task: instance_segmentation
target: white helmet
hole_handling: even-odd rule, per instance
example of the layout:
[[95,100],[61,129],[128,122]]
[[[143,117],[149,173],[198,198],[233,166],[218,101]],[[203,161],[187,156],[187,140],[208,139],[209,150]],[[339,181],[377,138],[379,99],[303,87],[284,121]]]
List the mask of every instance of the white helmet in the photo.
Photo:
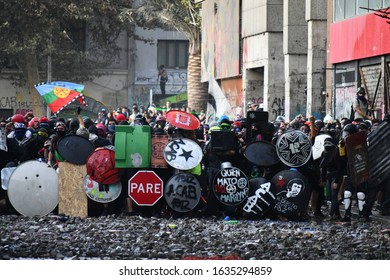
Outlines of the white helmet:
[[333,123],[334,120],[332,116],[328,115],[326,115],[323,120],[324,125],[325,124],[329,123]]

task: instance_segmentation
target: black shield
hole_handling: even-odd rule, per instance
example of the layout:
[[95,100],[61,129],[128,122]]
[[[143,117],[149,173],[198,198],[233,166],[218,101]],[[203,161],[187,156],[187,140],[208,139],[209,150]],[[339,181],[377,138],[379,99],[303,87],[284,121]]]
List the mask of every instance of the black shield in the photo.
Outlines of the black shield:
[[384,121],[379,125],[377,129],[373,130],[368,136],[368,140],[369,144],[368,149],[368,154],[370,171],[369,175],[368,184],[370,187],[374,187],[382,183],[385,179],[390,177],[390,162],[389,158],[390,152],[390,123]]
[[351,135],[346,138],[346,146],[348,161],[348,165],[351,176],[351,179],[354,186],[357,186],[362,183],[367,181],[369,176],[368,158],[367,135],[366,131],[361,131]]
[[264,135],[268,134],[268,112],[264,111],[249,111],[247,112],[246,125],[246,139],[252,139],[253,135],[252,136],[251,128],[252,124],[257,123],[260,125],[260,130],[262,135]]
[[278,156],[283,163],[290,167],[298,167],[302,166],[308,162],[311,156],[312,152],[312,146],[310,140],[305,133],[298,130],[289,130],[278,137],[276,145],[277,152]]
[[246,200],[249,190],[249,184],[248,179],[244,173],[239,169],[234,167],[222,168],[217,174],[216,174],[214,178],[212,187],[215,195],[218,200],[223,204],[230,206],[234,206],[239,204]]
[[276,197],[274,210],[278,213],[284,216],[290,216],[295,215],[299,213],[307,207],[311,191],[307,179],[303,174],[296,170],[283,170],[274,175],[271,182],[275,189]]
[[275,193],[275,188],[270,181],[264,178],[260,177],[258,178],[254,178],[249,180],[250,187],[248,197],[245,204],[243,206],[243,212],[248,216],[262,216],[270,210],[274,208],[276,196]]
[[169,207],[174,211],[183,213],[188,212],[194,209],[198,204],[200,200],[201,194],[201,187],[199,182],[195,176],[191,174],[183,173],[178,173],[170,178],[164,187],[164,197]]
[[264,141],[257,141],[259,142],[254,142],[250,144],[245,148],[244,155],[250,162],[258,166],[265,166],[263,167],[271,166],[277,164],[280,160],[277,154],[276,147],[271,143]]
[[87,139],[81,136],[75,135],[67,135],[59,140],[57,148],[58,152],[62,158],[69,162],[77,165],[81,165],[86,164],[88,158],[94,150],[93,144]]

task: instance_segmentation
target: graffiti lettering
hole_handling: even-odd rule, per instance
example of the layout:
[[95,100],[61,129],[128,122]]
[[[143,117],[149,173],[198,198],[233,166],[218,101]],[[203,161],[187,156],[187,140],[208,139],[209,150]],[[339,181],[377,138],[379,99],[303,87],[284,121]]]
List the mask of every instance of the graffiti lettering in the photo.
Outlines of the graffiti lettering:
[[275,120],[277,117],[278,116],[283,116],[285,112],[284,110],[284,106],[285,102],[284,97],[282,98],[275,97],[272,103],[271,108],[272,112],[271,113]]
[[18,101],[17,97],[15,96],[11,97],[1,97],[0,100],[0,108],[22,108],[31,110],[33,103],[30,101]]
[[192,210],[198,203],[200,199],[201,194],[199,181],[191,174],[177,174],[170,178],[164,190],[164,196],[167,203],[173,210],[180,212],[186,212]]

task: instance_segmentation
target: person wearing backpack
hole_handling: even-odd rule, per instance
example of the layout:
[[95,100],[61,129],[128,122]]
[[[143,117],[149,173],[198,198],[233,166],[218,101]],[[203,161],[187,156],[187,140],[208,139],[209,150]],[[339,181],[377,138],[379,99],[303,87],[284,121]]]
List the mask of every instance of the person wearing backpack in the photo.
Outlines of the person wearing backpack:
[[352,105],[354,115],[352,119],[350,120],[352,121],[356,119],[370,120],[373,118],[372,117],[368,115],[368,109],[369,103],[365,96],[365,90],[363,87],[359,87],[356,94],[356,98],[354,101]]

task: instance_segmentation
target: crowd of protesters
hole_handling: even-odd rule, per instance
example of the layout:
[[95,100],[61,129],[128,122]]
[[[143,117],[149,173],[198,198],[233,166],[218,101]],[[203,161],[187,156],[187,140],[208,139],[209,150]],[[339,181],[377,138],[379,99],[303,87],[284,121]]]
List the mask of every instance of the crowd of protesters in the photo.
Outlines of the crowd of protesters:
[[[375,188],[371,188],[365,183],[359,186],[353,186],[350,177],[345,149],[345,140],[348,136],[364,129],[368,134],[375,129],[384,121],[390,121],[388,115],[382,120],[373,118],[358,108],[356,112],[357,118],[351,120],[346,117],[339,120],[328,115],[323,119],[306,118],[302,115],[298,115],[293,119],[288,121],[283,116],[279,116],[273,121],[268,123],[267,131],[261,131],[261,126],[256,122],[247,127],[246,120],[240,113],[232,119],[224,115],[213,121],[207,121],[205,112],[195,113],[185,106],[178,108],[172,108],[172,103],[168,102],[160,108],[153,105],[147,107],[133,103],[132,108],[122,107],[112,111],[102,108],[96,119],[82,117],[82,110],[78,109],[78,118],[66,119],[53,116],[35,116],[32,111],[24,115],[16,114],[6,119],[1,119],[1,128],[3,135],[2,147],[7,146],[6,150],[0,148],[0,168],[17,166],[25,161],[39,159],[46,162],[50,167],[57,168],[62,159],[56,148],[59,140],[67,135],[80,135],[89,139],[95,148],[111,145],[115,145],[115,126],[120,125],[138,126],[143,125],[150,125],[153,134],[166,134],[172,137],[183,132],[171,125],[166,119],[166,113],[173,109],[182,110],[196,115],[200,121],[200,127],[187,136],[198,142],[204,153],[202,172],[206,174],[206,178],[204,182],[209,183],[213,173],[220,168],[221,163],[228,161],[248,174],[248,179],[258,175],[253,175],[253,168],[260,169],[261,175],[270,180],[276,172],[289,167],[281,165],[270,168],[259,168],[247,162],[242,160],[245,147],[253,141],[266,141],[276,144],[278,137],[287,131],[295,129],[301,131],[306,134],[313,144],[316,135],[325,134],[331,136],[324,143],[325,150],[320,158],[316,160],[311,159],[306,165],[297,169],[307,177],[311,188],[311,196],[306,209],[298,218],[305,219],[312,217],[337,221],[351,221],[351,208],[356,198],[356,204],[359,210],[359,218],[368,221],[374,207],[378,208],[384,216],[389,214],[389,206],[384,204],[390,200],[389,186],[389,180],[385,180],[381,185]],[[210,152],[211,132],[216,130],[234,131],[236,139],[236,145],[234,149],[217,153]],[[246,111],[261,110],[258,105],[249,103]],[[6,194],[5,190],[0,190],[2,203],[0,208],[5,206]],[[252,139],[246,139],[246,130],[251,130]],[[340,211],[340,206],[345,209],[343,218]],[[355,107],[361,103],[356,102]]]

